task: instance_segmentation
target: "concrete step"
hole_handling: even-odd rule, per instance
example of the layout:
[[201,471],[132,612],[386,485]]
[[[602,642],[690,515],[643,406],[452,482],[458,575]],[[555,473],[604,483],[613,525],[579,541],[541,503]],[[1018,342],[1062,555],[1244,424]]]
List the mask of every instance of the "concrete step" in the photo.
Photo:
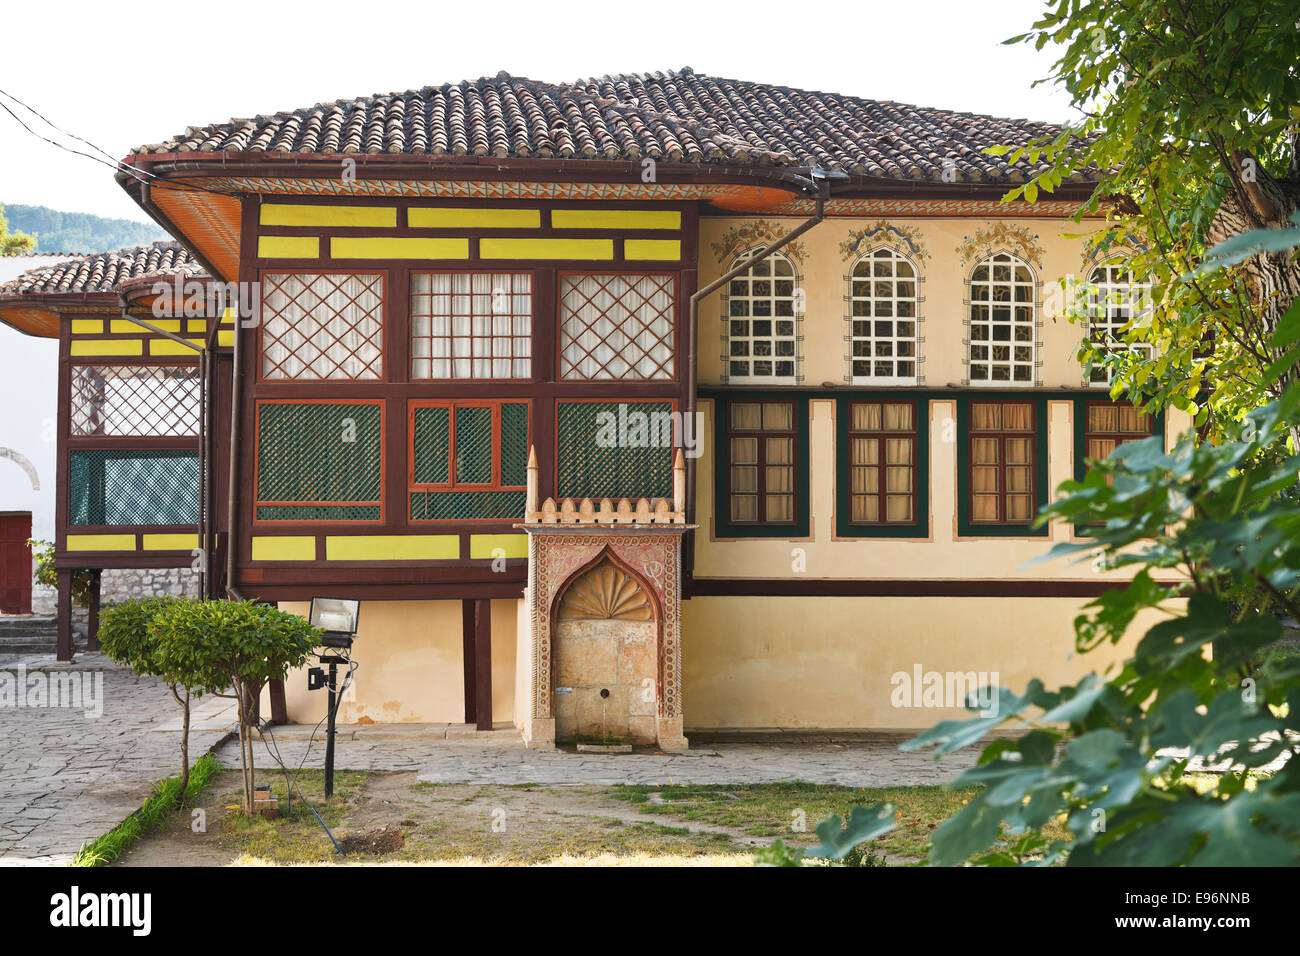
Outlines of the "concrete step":
[[22,615],[5,615],[0,617],[0,637],[11,636],[22,636],[20,637],[55,635],[57,631],[57,619],[50,616]]

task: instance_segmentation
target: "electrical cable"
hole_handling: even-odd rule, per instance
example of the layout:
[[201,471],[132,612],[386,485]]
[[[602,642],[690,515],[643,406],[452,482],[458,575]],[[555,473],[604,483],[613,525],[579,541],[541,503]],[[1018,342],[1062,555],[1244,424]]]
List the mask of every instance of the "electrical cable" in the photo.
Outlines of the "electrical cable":
[[[322,724],[332,716],[336,717],[345,692],[352,682],[353,675],[360,665],[348,655],[344,655],[349,666],[341,685],[336,693],[334,706],[332,711],[328,709],[326,713],[315,726],[310,736],[303,757],[298,766],[292,773],[282,759],[273,733],[268,728],[265,733],[260,725],[256,728],[267,752],[280,767],[285,775],[287,810],[291,811],[292,791],[297,790],[300,799],[309,809],[325,831],[338,853],[343,856],[343,851],[329,828],[315,807],[303,794],[297,782],[297,776],[305,764],[310,754],[314,739]],[[268,744],[267,737],[268,733],[271,739]]]

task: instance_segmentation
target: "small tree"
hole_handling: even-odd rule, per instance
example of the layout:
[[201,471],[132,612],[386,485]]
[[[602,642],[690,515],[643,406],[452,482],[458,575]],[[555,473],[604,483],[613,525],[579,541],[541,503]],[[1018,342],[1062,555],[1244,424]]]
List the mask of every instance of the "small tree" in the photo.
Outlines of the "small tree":
[[4,214],[4,207],[0,204],[0,256],[15,256],[29,254],[36,252],[37,239],[35,235],[9,231],[6,218]]
[[[53,542],[29,538],[26,543],[31,550],[36,561],[36,567],[33,573],[33,580],[42,586],[58,589],[58,571],[55,561]],[[96,572],[92,569],[73,569],[71,576],[73,603],[84,608],[89,605]]]
[[127,601],[106,610],[101,618],[99,634],[103,652],[111,659],[128,666],[138,675],[160,677],[168,684],[172,695],[182,709],[180,798],[183,803],[189,777],[188,744],[192,698],[200,695],[203,689],[187,685],[179,676],[167,673],[158,640],[150,634],[150,625],[156,616],[183,599],[171,597],[152,597]]
[[237,700],[237,704],[245,815],[254,813],[254,775],[253,736],[257,703],[263,686],[271,679],[284,679],[289,669],[303,665],[319,642],[321,631],[302,618],[259,603],[222,601],[175,602],[149,624],[150,635],[158,641],[162,670],[183,679],[184,684]]

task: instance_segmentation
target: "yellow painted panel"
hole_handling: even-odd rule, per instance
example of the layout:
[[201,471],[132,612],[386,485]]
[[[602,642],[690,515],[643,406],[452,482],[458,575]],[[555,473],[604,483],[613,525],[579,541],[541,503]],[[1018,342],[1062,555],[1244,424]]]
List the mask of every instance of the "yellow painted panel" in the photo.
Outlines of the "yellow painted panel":
[[[491,559],[503,556],[507,558],[526,558],[528,554],[528,536],[524,534],[472,534],[471,539],[471,559]],[[498,548],[504,555],[494,553]]]
[[335,237],[330,240],[331,257],[338,259],[468,259],[468,238],[379,237]]
[[66,539],[66,550],[71,551],[136,551],[135,534],[67,534]]
[[143,342],[139,339],[95,340],[91,339],[73,340],[70,344],[70,355],[75,356],[116,355],[143,355]]
[[316,553],[315,536],[253,536],[252,541],[252,560],[259,561],[291,560],[304,561],[315,561]]
[[312,259],[319,257],[319,237],[260,236],[258,242],[258,255],[262,258],[279,258]]
[[198,535],[191,533],[147,533],[142,536],[144,550],[179,550],[192,551],[198,547]]
[[[126,319],[113,319],[110,324],[110,333],[139,334],[147,330],[136,323]],[[174,332],[181,332],[181,323],[179,319],[166,319],[150,317],[143,317],[145,321],[165,331]]]
[[681,212],[674,210],[642,210],[554,209],[551,214],[551,223],[554,228],[573,229],[632,229],[675,230],[681,228]]
[[234,330],[218,330],[217,337],[217,345],[224,347],[234,346]]
[[571,260],[609,260],[613,258],[613,240],[609,239],[506,238],[482,238],[479,243],[481,259],[548,259]]
[[99,319],[71,319],[71,332],[75,334],[103,334],[103,321]]
[[624,244],[624,258],[632,260],[678,261],[681,257],[681,241],[675,240],[625,239]]
[[[170,339],[155,339],[150,342],[150,354],[161,356],[181,355],[193,357],[197,355],[196,351]],[[201,339],[186,339],[197,347],[202,347],[205,341]]]
[[487,209],[440,207],[419,207],[407,209],[408,226],[414,228],[541,228],[541,215],[539,209]]
[[260,211],[260,224],[267,226],[285,226],[302,227],[317,226],[395,228],[397,223],[396,207],[344,205],[274,204],[263,204]]
[[326,541],[326,559],[333,561],[413,560],[432,560],[455,559],[459,557],[459,535],[356,535],[352,536],[327,536]]
[[207,332],[207,321],[203,319],[189,319],[187,323],[186,331],[191,332]]
[[219,325],[233,325],[235,321],[235,307],[227,307],[223,312]]

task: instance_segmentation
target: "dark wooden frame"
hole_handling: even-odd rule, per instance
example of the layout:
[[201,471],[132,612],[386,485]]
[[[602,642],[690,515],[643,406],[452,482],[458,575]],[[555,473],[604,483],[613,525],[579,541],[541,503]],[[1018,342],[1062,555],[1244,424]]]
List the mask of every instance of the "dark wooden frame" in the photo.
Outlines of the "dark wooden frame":
[[[929,533],[929,400],[906,392],[886,391],[863,392],[836,397],[836,430],[835,537],[840,538],[901,537],[927,537]],[[882,519],[876,522],[855,522],[852,517],[852,442],[855,437],[877,438],[882,442],[878,465],[881,471],[881,482],[878,494]],[[885,464],[883,441],[888,438],[905,436],[913,439],[912,492],[913,519],[903,522],[882,520],[885,513]],[[854,404],[906,404],[912,407],[912,432],[858,432],[852,428],[852,411]]]
[[[715,450],[714,457],[714,491],[715,495],[714,532],[718,538],[769,538],[783,540],[808,537],[810,530],[810,499],[811,493],[809,459],[810,433],[809,405],[806,393],[737,391],[715,392],[714,411]],[[732,436],[730,412],[731,403],[778,403],[787,402],[792,405],[793,433],[779,432],[772,435],[793,437],[794,442],[794,520],[786,523],[772,523],[761,520],[764,511],[760,509],[760,521],[752,523],[738,523],[730,521],[730,440]],[[758,494],[762,498],[765,480],[760,463]],[[739,434],[764,436],[768,433],[760,429]]]
[[[981,389],[957,395],[958,470],[958,538],[998,537],[1047,537],[1050,533],[1049,526],[1034,527],[1037,511],[1046,505],[1048,496],[1047,411],[1048,394],[1043,392],[987,391]],[[970,428],[970,406],[975,403],[1030,404],[1033,417],[1033,426],[1030,431],[1010,433],[1017,437],[1030,437],[1033,456],[1030,471],[1031,484],[1030,497],[1035,515],[1025,522],[975,522],[971,520],[973,480],[972,445],[974,438]],[[1001,432],[980,433],[982,437],[999,437]],[[1000,483],[999,497],[1005,496],[1005,480]],[[999,468],[1005,468],[1005,454],[1000,454]]]

